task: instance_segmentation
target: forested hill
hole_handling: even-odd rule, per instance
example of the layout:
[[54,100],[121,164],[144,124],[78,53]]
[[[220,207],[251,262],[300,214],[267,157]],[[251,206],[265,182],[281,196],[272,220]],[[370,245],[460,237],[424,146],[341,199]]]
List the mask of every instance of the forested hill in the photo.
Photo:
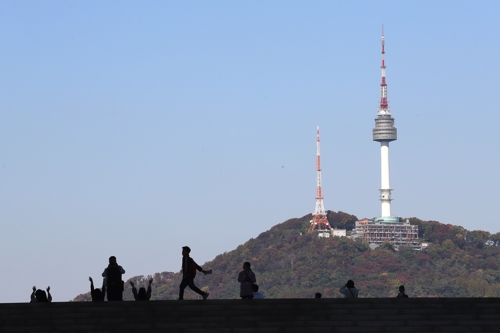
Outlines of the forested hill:
[[[249,240],[232,251],[219,255],[211,261],[203,264],[203,269],[213,269],[213,275],[199,274],[195,280],[196,285],[209,292],[211,299],[226,299],[239,297],[239,285],[236,279],[244,261],[250,261],[257,278],[257,282],[266,298],[284,298],[313,297],[315,292],[321,292],[324,297],[341,297],[337,290],[349,279],[353,279],[360,290],[360,297],[395,297],[399,285],[404,284],[410,297],[500,297],[500,233],[493,234],[483,231],[468,231],[462,227],[410,218],[411,223],[419,226],[420,240],[431,243],[426,251],[415,251],[407,247],[395,252],[390,242],[371,251],[367,244],[360,240],[354,241],[347,238],[319,238],[314,234],[306,234],[312,217],[310,213],[301,218],[290,219]],[[152,299],[161,300],[176,299],[181,276],[176,272],[154,273],[153,294]],[[346,213],[328,211],[328,219],[332,227],[352,229],[357,218]],[[137,276],[130,279],[139,287],[146,284],[146,276]],[[127,301],[133,298],[130,287],[127,280],[124,297]],[[77,296],[74,301],[90,300],[89,293]],[[189,299],[198,296],[188,289],[184,298]]]

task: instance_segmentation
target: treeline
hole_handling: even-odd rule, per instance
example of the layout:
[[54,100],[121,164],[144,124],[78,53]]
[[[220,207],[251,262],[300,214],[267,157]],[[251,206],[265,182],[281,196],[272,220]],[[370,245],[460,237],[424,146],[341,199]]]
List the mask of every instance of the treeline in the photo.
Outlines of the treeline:
[[[209,293],[211,299],[230,299],[239,297],[239,286],[236,279],[244,261],[250,261],[260,287],[266,298],[280,298],[313,297],[315,292],[321,292],[324,297],[341,297],[337,290],[349,279],[353,279],[360,290],[360,297],[395,297],[399,285],[404,284],[410,297],[500,297],[500,255],[500,233],[493,234],[483,231],[468,231],[462,227],[410,218],[410,223],[419,225],[419,236],[421,241],[430,243],[426,251],[415,251],[410,248],[401,248],[397,252],[389,242],[374,250],[361,240],[354,241],[345,237],[337,238],[320,238],[307,232],[312,215],[308,214],[301,218],[291,219],[280,224],[239,246],[235,250],[218,255],[215,259],[202,265],[205,269],[213,269],[213,275],[196,277],[196,284]],[[181,277],[179,273],[164,272],[154,274],[152,299],[161,300],[176,299]],[[346,213],[329,211],[327,217],[333,228],[352,230],[357,217]],[[136,284],[145,283],[146,277],[138,276],[131,279]],[[124,299],[132,299],[127,281]],[[74,301],[89,300],[88,295],[79,295]],[[185,299],[198,297],[193,293],[187,291]]]

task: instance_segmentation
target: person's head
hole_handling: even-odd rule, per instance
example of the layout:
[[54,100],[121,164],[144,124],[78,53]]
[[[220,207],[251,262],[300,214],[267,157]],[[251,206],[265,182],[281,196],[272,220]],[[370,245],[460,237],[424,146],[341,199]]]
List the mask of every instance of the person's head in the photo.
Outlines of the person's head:
[[405,288],[402,284],[400,287],[399,285],[399,292],[404,293],[405,292]]
[[244,262],[243,265],[243,269],[246,270],[251,270],[251,266],[250,262]]
[[97,288],[98,289],[94,289],[93,296],[95,299],[99,299],[97,300],[103,299],[103,296],[101,290]]
[[138,300],[147,300],[147,293],[145,288],[143,287],[141,287],[138,292]]
[[352,280],[348,280],[346,284],[346,287],[349,288],[354,288],[355,286],[353,281]]
[[110,258],[109,256],[109,263],[112,264],[116,264],[117,262],[116,258],[115,256],[111,256]]
[[322,294],[318,292],[318,293],[315,294],[315,298],[321,298],[322,296]]
[[39,302],[48,302],[47,296],[44,290],[38,289],[35,293],[36,301]]
[[190,254],[191,250],[188,246],[183,246],[182,249],[182,255],[184,256],[188,256]]

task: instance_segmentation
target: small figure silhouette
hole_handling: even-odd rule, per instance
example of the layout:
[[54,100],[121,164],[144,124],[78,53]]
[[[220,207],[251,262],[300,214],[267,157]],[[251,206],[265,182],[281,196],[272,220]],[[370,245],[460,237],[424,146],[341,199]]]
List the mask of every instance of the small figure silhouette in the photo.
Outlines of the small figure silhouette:
[[405,294],[405,288],[402,284],[400,287],[399,285],[399,292],[397,296],[395,297],[400,298],[408,298],[409,296]]
[[109,258],[109,264],[102,274],[104,278],[104,284],[107,289],[107,297],[108,301],[122,301],[122,295],[124,288],[124,283],[122,279],[122,275],[125,271],[122,266],[118,266],[115,255]]
[[[244,262],[243,267],[243,271],[240,272],[238,276],[238,282],[240,282],[240,297],[243,299],[254,299],[254,292],[253,286],[256,282],[256,278],[254,273],[251,269],[251,264],[248,262]],[[258,292],[258,287],[257,289],[255,292]]]
[[104,301],[106,288],[104,285],[102,286],[101,290],[97,288],[98,289],[94,289],[93,279],[90,277],[89,276],[91,295],[92,301]]
[[[30,303],[39,302],[50,302],[52,301],[52,297],[50,293],[50,286],[47,287],[47,295],[44,290],[38,289],[37,291],[36,286],[33,286],[32,290],[31,299]],[[47,296],[48,293],[48,298]]]
[[130,281],[130,285],[132,286],[132,290],[134,297],[135,301],[148,301],[150,300],[152,291],[151,286],[153,280],[154,279],[150,278],[147,290],[143,287],[139,288],[139,294],[132,281]]
[[358,298],[359,289],[355,288],[354,282],[352,280],[348,280],[348,281],[345,286],[341,287],[339,291],[340,293],[344,294],[344,297],[347,298]]
[[318,293],[315,294],[315,298],[321,298],[322,296],[322,294],[318,292]]
[[197,270],[202,272],[206,275],[206,271],[201,268],[189,255],[192,250],[187,246],[182,247],[182,248],[182,257],[183,255],[182,263],[182,271],[183,275],[182,280],[180,286],[179,296],[178,300],[183,300],[184,289],[188,286],[194,291],[203,297],[203,300],[206,300],[210,293],[205,293],[194,285],[194,279],[196,275]]

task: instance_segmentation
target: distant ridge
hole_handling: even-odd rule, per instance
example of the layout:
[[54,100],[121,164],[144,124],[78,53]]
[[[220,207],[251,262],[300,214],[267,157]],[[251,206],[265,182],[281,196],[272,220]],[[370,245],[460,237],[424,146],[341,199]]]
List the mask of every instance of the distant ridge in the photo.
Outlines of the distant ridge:
[[[354,241],[347,238],[320,238],[307,232],[312,215],[308,214],[300,218],[293,218],[274,226],[269,230],[239,246],[235,250],[221,254],[202,266],[212,269],[214,274],[196,277],[196,284],[201,288],[210,292],[210,299],[230,299],[239,297],[239,286],[236,278],[244,261],[250,261],[260,287],[266,298],[292,298],[313,297],[315,292],[320,292],[325,297],[341,297],[337,290],[349,279],[353,279],[360,290],[360,297],[395,297],[399,285],[404,284],[410,297],[500,297],[500,233],[491,234],[485,231],[469,231],[462,227],[409,217],[410,223],[419,225],[419,239],[430,243],[428,249],[422,252],[404,248],[396,252],[389,242],[374,250],[370,250],[367,244],[360,240]],[[154,279],[152,300],[168,300],[177,298],[180,273],[163,272],[153,274]],[[333,228],[352,230],[358,217],[342,212],[327,211],[328,221]],[[132,300],[132,295],[128,281],[134,281],[137,285],[145,284],[146,276],[137,276],[127,280],[124,295],[124,300]],[[90,301],[90,295],[86,293],[77,296],[73,301]],[[196,298],[196,294],[187,291],[185,297]]]

